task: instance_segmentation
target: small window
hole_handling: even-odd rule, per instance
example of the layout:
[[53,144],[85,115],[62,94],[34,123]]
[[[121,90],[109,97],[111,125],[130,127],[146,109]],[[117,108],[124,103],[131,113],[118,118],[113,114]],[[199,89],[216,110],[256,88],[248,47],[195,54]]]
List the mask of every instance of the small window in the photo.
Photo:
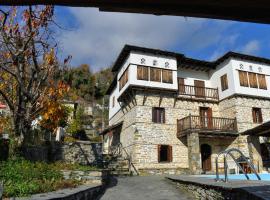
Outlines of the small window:
[[137,66],[137,79],[140,80],[144,80],[148,81],[149,79],[149,67],[141,66]]
[[266,80],[265,75],[261,74],[257,74],[259,86],[260,89],[264,89],[267,90]]
[[159,82],[161,82],[161,69],[155,68],[150,68],[150,81]]
[[220,77],[221,81],[221,88],[223,92],[225,90],[228,89],[228,83],[227,74],[224,74],[224,75]]
[[158,145],[158,162],[172,162],[172,146],[168,145]]
[[164,70],[163,68],[162,73],[162,82],[165,83],[173,83],[172,72],[171,70]]
[[261,108],[252,108],[252,112],[253,122],[256,123],[262,123],[263,121]]
[[243,71],[239,71],[239,74],[240,86],[247,87],[249,87],[248,81],[248,77],[247,72]]
[[165,110],[164,108],[154,107],[156,108],[152,108],[152,122],[157,123],[165,123]]
[[128,68],[127,68],[120,78],[119,81],[119,91],[123,88],[128,81]]
[[115,105],[115,96],[113,96],[112,101],[112,107],[116,106]]
[[248,73],[249,79],[249,83],[251,88],[258,88],[257,77],[256,73],[252,73],[250,72]]

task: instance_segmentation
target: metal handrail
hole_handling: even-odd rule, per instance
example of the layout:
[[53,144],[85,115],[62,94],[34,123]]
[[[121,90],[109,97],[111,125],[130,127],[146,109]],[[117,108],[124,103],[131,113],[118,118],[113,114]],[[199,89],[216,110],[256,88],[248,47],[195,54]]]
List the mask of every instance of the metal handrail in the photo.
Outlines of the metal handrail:
[[228,182],[228,171],[227,156],[230,155],[230,156],[236,164],[241,170],[244,174],[247,179],[247,180],[251,180],[250,179],[248,175],[244,170],[237,160],[235,158],[232,153],[234,151],[240,154],[241,158],[243,158],[248,165],[251,169],[258,179],[259,180],[261,180],[260,176],[258,174],[255,169],[254,165],[248,160],[240,150],[235,148],[231,148],[231,149],[226,150],[219,153],[216,158],[215,163],[216,161],[216,181],[218,181],[220,180],[219,176],[218,165],[218,158],[222,155],[224,155],[224,168],[225,182]]
[[122,152],[124,152],[126,156],[126,158],[128,161],[128,166],[130,172],[132,166],[132,168],[133,168],[137,175],[139,175],[139,173],[134,165],[131,160],[131,156],[130,156],[125,148],[125,146],[124,148],[121,142],[119,142],[116,146],[112,148],[111,146],[111,151],[113,155],[117,157],[117,156],[121,156],[122,154]]

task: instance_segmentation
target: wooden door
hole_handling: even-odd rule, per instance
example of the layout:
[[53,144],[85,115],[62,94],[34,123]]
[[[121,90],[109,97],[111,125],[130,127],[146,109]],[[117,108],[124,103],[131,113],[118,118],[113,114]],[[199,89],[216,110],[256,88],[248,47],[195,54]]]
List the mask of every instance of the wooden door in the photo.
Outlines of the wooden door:
[[200,118],[201,128],[205,128],[210,129],[213,127],[212,118],[212,109],[208,107],[200,107]]
[[211,154],[212,154],[211,150],[211,146],[207,144],[202,144],[201,147],[201,152],[202,168],[203,172],[210,171],[211,169]]
[[195,89],[195,97],[204,98],[205,96],[205,82],[203,81],[198,80],[194,80],[194,85],[195,87],[194,91]]
[[184,78],[178,78],[178,86],[179,94],[185,94],[185,87],[184,82]]

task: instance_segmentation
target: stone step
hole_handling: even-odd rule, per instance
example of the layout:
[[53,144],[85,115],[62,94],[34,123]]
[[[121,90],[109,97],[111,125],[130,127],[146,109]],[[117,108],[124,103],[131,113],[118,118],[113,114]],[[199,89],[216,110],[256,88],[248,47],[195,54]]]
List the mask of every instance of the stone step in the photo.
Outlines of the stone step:
[[132,173],[128,171],[116,170],[115,171],[111,171],[111,175],[122,176],[131,176],[132,174]]

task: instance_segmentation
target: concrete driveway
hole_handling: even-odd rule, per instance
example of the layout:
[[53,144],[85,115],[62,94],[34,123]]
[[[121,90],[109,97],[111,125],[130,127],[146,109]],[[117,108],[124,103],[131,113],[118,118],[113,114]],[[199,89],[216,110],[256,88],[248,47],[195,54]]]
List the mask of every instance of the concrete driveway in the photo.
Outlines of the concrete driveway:
[[111,184],[108,187],[103,195],[97,199],[104,200],[190,200],[194,199],[190,195],[176,187],[173,183],[161,176],[133,176],[135,177],[112,178]]

